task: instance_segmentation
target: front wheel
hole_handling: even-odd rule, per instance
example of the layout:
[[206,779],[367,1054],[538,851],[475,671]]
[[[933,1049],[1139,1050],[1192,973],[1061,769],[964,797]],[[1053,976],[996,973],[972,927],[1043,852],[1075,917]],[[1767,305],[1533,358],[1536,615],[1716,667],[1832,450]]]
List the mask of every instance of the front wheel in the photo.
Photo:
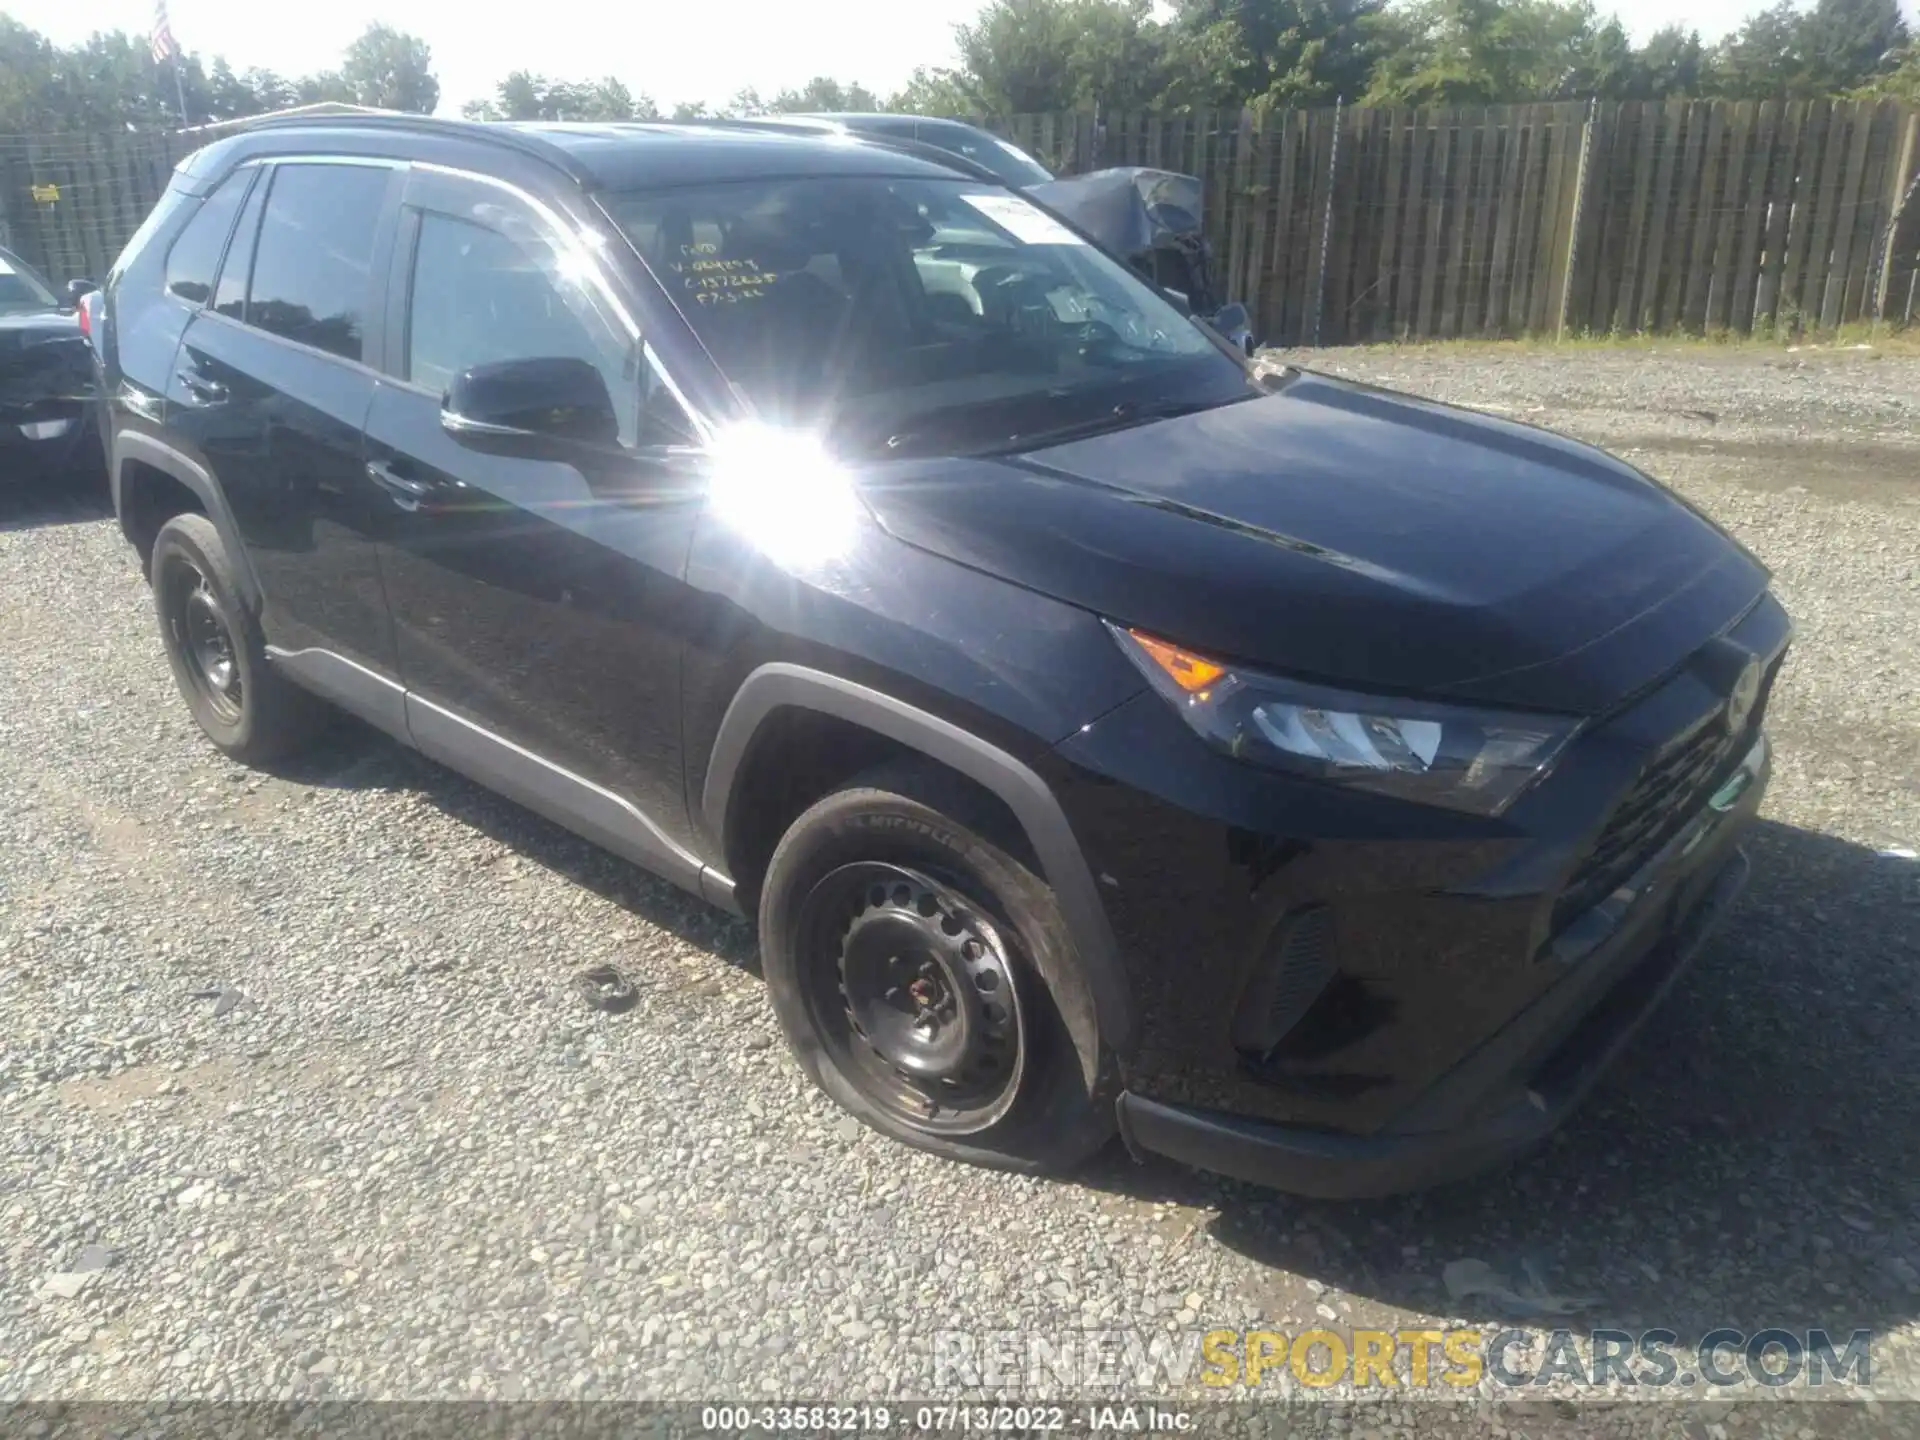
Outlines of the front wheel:
[[[1051,891],[1031,868],[973,824],[980,802],[965,788],[935,774],[897,768],[827,796],[798,818],[780,844],[768,868],[759,908],[763,964],[776,1012],[798,1059],[818,1085],[847,1110],[884,1134],[944,1156],[1031,1172],[1066,1170],[1099,1148],[1113,1132],[1112,1093],[1083,975]],[[1083,1017],[1077,1031],[1063,1016]]]

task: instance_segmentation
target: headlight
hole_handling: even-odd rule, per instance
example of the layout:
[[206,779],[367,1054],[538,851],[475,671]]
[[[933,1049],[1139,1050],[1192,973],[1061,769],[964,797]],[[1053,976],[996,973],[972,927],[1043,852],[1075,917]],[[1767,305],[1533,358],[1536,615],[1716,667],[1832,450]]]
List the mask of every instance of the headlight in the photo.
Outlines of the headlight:
[[1232,757],[1398,798],[1496,816],[1547,768],[1579,727],[1576,719],[1345,692],[1230,667],[1144,633],[1109,624],[1108,629],[1145,676],[1207,742]]

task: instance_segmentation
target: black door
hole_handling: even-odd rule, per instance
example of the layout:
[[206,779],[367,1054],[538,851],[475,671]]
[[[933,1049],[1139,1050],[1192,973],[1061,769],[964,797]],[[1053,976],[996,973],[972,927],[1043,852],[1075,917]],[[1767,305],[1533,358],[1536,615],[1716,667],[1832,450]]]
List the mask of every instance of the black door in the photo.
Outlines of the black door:
[[397,700],[397,666],[371,529],[386,497],[367,477],[362,433],[376,377],[369,366],[401,172],[378,164],[281,162],[252,187],[210,306],[192,320],[180,345],[168,393],[170,424],[194,444],[219,480],[261,587],[263,630],[274,651],[308,680],[351,701],[378,703],[382,691]]
[[[685,561],[699,505],[699,492],[649,457],[663,440],[685,440],[684,423],[594,257],[515,192],[475,179],[418,171],[409,178],[392,272],[387,363],[367,421],[369,473],[387,487],[381,554],[412,734],[422,749],[654,868],[686,881],[698,866],[689,853],[679,720]],[[451,377],[475,365],[556,357],[585,360],[601,372],[619,418],[620,444],[561,460],[491,454],[443,427],[443,396]]]

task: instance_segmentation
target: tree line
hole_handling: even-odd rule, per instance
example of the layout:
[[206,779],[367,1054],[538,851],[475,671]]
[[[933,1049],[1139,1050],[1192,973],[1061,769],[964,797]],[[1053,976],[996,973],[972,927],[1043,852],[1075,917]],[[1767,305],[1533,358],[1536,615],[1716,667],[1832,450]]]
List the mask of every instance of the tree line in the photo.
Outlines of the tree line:
[[[901,90],[888,96],[825,76],[766,97],[750,87],[719,103],[683,102],[664,109],[615,77],[575,81],[515,70],[463,112],[482,119],[617,120],[884,109],[927,114],[989,116],[1071,110],[1183,112],[1316,106],[1333,104],[1466,105],[1577,99],[1888,97],[1920,103],[1920,46],[1893,0],[1785,0],[1755,12],[1733,33],[1711,44],[1692,27],[1676,22],[1634,45],[1618,19],[1581,0],[1180,0],[1163,17],[1149,0],[989,0],[973,22],[956,27],[956,64],[919,68]],[[348,47],[338,68],[295,78],[189,54],[163,67],[152,59],[145,36],[110,31],[65,48],[0,13],[0,134],[168,127],[179,124],[182,98],[191,123],[230,119],[327,99],[430,114],[441,96],[425,40],[376,23]]]
[[307,103],[334,101],[429,113],[437,106],[440,92],[427,43],[384,24],[374,24],[348,47],[338,68],[292,78],[258,67],[236,72],[225,58],[188,54],[163,66],[152,58],[148,36],[117,31],[96,34],[81,44],[62,48],[8,15],[0,12],[0,133],[42,133],[179,127],[183,99],[189,124],[232,119]]

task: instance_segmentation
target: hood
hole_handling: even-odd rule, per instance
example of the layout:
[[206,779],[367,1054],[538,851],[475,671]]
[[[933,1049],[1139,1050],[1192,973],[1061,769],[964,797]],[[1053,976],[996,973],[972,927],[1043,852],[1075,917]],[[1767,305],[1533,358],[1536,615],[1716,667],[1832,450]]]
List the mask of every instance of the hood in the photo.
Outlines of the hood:
[[865,488],[879,521],[901,540],[1212,655],[1325,682],[1583,714],[1600,713],[1668,672],[1747,609],[1766,587],[1766,569],[1710,522],[1639,472],[1593,448],[1540,430],[1309,373],[1297,373],[1269,396],[1008,458],[948,461]]
[[77,312],[48,308],[44,309],[0,311],[0,345],[8,348],[23,343],[34,343],[41,338],[53,338],[64,335],[80,336]]
[[1130,167],[1105,170],[1028,187],[1027,193],[1075,223],[1107,249],[1130,257],[1186,237],[1198,237],[1201,229],[1202,183],[1197,177],[1147,168]]

